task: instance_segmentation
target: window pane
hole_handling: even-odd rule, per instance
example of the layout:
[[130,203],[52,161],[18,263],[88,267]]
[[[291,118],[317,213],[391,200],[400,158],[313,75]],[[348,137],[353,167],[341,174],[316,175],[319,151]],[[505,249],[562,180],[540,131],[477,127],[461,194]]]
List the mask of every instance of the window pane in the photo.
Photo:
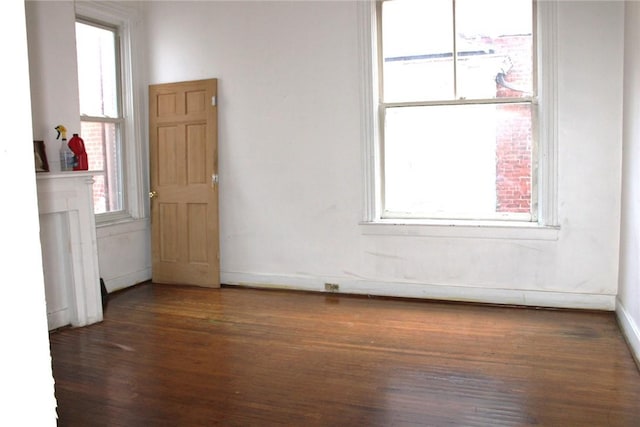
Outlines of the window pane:
[[80,99],[80,111],[82,115],[98,117],[109,117],[114,118],[119,117],[118,106],[117,72],[116,49],[116,36],[114,31],[78,22],[76,26],[76,37],[78,64],[78,71]]
[[520,97],[532,95],[533,44],[532,25],[532,0],[456,0],[457,93],[458,98],[467,98]]
[[387,109],[385,124],[384,163],[384,182],[385,212],[389,215],[481,219],[498,218],[504,213],[529,215],[531,205],[531,108],[529,104],[516,105],[483,105],[404,107]]
[[453,9],[451,0],[395,0],[382,3],[382,52],[384,87],[384,102],[390,102],[450,99],[454,96],[453,75]]
[[96,171],[101,173],[95,175],[96,181],[93,188],[94,196],[94,207],[95,213],[118,211],[123,209],[122,178],[119,165],[121,161],[121,151],[119,143],[119,125],[115,123],[90,122],[81,121],[81,131],[87,153],[90,171]]
[[107,194],[104,175],[100,173],[96,173],[94,176],[93,193],[94,213],[98,214],[107,212],[107,199],[106,194]]

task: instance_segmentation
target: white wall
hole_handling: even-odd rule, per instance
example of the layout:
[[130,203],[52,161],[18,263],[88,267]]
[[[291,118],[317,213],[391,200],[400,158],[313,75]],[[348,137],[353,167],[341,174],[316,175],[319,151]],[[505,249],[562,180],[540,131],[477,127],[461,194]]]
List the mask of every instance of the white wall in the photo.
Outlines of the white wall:
[[32,96],[33,128],[34,139],[44,141],[51,171],[60,171],[60,162],[59,158],[60,140],[56,140],[57,132],[53,129],[61,123],[68,129],[67,138],[71,138],[72,134],[80,131],[80,120],[77,69],[77,62],[75,54],[74,10],[73,1],[57,1],[45,2],[25,1],[29,51],[29,67]]
[[620,262],[620,278],[616,311],[621,325],[638,361],[640,361],[640,204],[640,29],[637,24],[640,20],[640,2],[627,2],[625,18],[624,104],[623,159],[622,214]]
[[0,114],[6,132],[0,143],[0,192],[5,202],[0,212],[0,257],[3,261],[0,270],[0,334],[2,341],[0,372],[0,420],[3,425],[22,426],[56,426],[54,387],[49,347],[40,243],[32,140],[31,113],[29,97],[28,62],[24,3],[18,1],[0,2],[0,13],[3,18],[3,24],[0,28],[0,39],[5,62],[2,73],[4,81],[9,85],[7,95],[0,98]]
[[[620,211],[623,27],[623,2],[559,2],[559,213],[561,228],[557,240],[501,239],[460,237],[380,235],[359,224],[362,217],[363,172],[361,163],[362,137],[357,2],[168,2],[144,2],[149,84],[214,77],[220,78],[220,177],[221,274],[223,282],[322,290],[325,282],[339,283],[341,291],[348,292],[576,307],[614,309],[617,286]],[[34,137],[50,141],[49,128],[64,119],[72,129],[77,126],[77,97],[71,2],[27,2],[29,31],[34,110]],[[149,278],[149,225],[145,222],[98,230],[101,273],[111,290]]]
[[561,2],[559,9],[559,202],[561,229],[557,240],[450,238],[422,236],[371,235],[359,222],[362,218],[361,113],[357,2],[145,2],[148,51],[149,84],[219,77],[221,274],[223,282],[322,290],[325,282],[338,283],[343,292],[463,299],[483,301],[613,309],[617,287],[620,203],[623,7],[621,2]]
[[[34,139],[44,140],[47,148],[47,154],[52,172],[60,170],[58,151],[61,143],[55,140],[56,136],[55,127],[60,123],[67,127],[69,136],[80,129],[80,120],[76,54],[75,47],[75,10],[73,1],[26,1],[26,6],[31,85],[32,91],[33,131]],[[109,292],[150,279],[151,274],[149,222],[147,218],[141,218],[116,225],[101,225],[97,229],[100,276],[104,279]],[[136,7],[134,2],[130,2],[131,7]],[[135,142],[144,145],[145,141]]]
[[106,226],[102,225],[97,228],[98,253],[100,273],[109,292],[125,288],[151,279],[151,258],[150,235],[150,225],[149,220],[144,218],[119,224]]

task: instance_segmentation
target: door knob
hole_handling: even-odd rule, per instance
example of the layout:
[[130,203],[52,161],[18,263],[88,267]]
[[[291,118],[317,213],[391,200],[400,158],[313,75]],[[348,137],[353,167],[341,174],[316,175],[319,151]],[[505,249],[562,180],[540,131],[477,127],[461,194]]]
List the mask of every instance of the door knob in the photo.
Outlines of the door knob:
[[157,191],[153,190],[155,191],[150,191],[149,194],[149,198],[152,199],[158,196],[158,195]]

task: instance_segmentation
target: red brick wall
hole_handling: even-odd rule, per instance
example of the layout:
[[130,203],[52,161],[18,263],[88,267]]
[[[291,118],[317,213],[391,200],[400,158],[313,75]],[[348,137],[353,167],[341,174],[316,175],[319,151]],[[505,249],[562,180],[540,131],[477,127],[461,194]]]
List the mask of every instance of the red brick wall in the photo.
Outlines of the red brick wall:
[[530,110],[527,105],[510,105],[498,107],[498,114],[500,118],[497,122],[502,124],[496,131],[496,212],[529,213],[531,206],[531,131]]
[[[530,107],[526,105],[506,105],[497,107],[499,118],[496,133],[496,212],[529,213],[531,208],[532,136]],[[531,52],[531,45],[530,36],[508,36],[498,38],[492,42],[500,47],[499,53],[510,56],[512,67],[505,76],[505,81],[509,88],[496,84],[496,97],[522,96],[522,92],[510,88],[531,90],[531,58],[526,56]]]
[[[84,141],[85,147],[87,154],[89,166],[89,170],[94,171],[102,171],[105,169],[104,164],[104,149],[105,133],[104,124],[93,122],[82,122],[80,135]],[[105,180],[103,175],[97,173],[93,187],[93,192],[94,208],[97,213],[102,213],[107,210],[108,202],[108,192]]]

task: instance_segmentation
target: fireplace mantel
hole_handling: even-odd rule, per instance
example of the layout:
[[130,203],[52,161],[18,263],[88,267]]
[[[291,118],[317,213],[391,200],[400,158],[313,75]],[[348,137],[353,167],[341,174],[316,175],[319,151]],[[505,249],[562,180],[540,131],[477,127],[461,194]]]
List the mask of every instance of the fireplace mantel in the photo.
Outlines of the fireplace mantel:
[[40,219],[40,229],[49,330],[67,325],[84,326],[103,320],[99,269],[98,264],[96,231],[92,197],[93,176],[91,172],[62,172],[58,173],[38,173],[36,178]]

